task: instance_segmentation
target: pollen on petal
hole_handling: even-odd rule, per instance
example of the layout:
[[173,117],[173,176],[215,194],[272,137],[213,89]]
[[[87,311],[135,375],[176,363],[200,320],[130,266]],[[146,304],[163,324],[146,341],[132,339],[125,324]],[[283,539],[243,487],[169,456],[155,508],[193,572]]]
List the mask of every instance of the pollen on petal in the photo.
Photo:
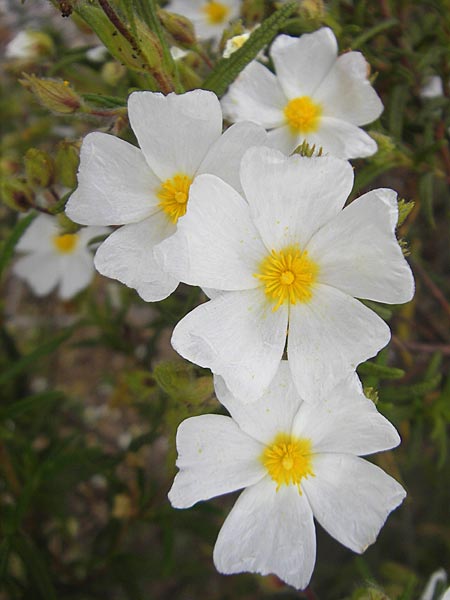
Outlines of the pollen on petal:
[[288,124],[293,131],[297,133],[310,133],[316,131],[319,127],[322,110],[321,106],[313,101],[309,96],[302,96],[290,100],[284,109],[284,114]]
[[318,265],[309,259],[307,250],[302,252],[298,246],[289,246],[279,251],[273,250],[261,263],[259,272],[254,274],[264,285],[265,294],[270,301],[276,303],[273,310],[277,310],[283,303],[288,302],[295,304],[299,302],[307,302],[312,298],[313,288],[318,272]]
[[76,248],[78,244],[79,240],[79,234],[63,234],[61,235],[57,235],[53,237],[53,243],[57,251],[62,254],[68,254],[73,252]]
[[190,186],[192,182],[192,178],[182,173],[176,173],[173,177],[166,180],[162,183],[157,195],[160,200],[159,205],[167,215],[171,222],[177,223],[178,219],[186,213]]
[[312,464],[312,443],[310,439],[306,438],[297,438],[289,434],[279,433],[275,438],[272,443],[266,446],[261,457],[261,460],[269,475],[277,483],[277,490],[283,485],[287,485],[296,484],[301,495],[300,483],[303,478],[315,476]]

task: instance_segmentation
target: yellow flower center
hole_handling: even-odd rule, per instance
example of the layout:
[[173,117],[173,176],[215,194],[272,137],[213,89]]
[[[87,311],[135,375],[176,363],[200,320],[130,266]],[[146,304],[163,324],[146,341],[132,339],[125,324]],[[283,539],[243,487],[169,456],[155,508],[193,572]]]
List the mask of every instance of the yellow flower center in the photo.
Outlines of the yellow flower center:
[[209,24],[213,25],[217,25],[221,24],[225,22],[230,11],[230,8],[222,3],[212,0],[203,5],[202,9],[206,15],[207,20]]
[[53,243],[59,253],[66,254],[72,253],[76,248],[78,244],[79,238],[78,234],[63,234],[61,235],[55,235],[53,238]]
[[302,479],[309,476],[314,477],[315,475],[312,466],[312,444],[310,439],[304,438],[297,438],[289,434],[279,433],[275,438],[273,442],[265,448],[261,458],[263,464],[271,478],[277,483],[277,491],[283,484],[287,485],[294,484],[298,486],[299,493],[301,494],[300,483]]
[[319,127],[319,123],[322,112],[322,109],[320,105],[313,102],[311,98],[307,96],[302,96],[290,100],[284,109],[284,114],[291,129],[297,133],[308,133],[316,131]]
[[177,223],[178,219],[186,213],[190,186],[192,182],[191,178],[184,174],[179,173],[168,179],[162,183],[157,195],[160,200],[159,206],[161,207],[173,223]]
[[289,246],[277,252],[274,250],[264,258],[260,266],[260,272],[253,275],[265,284],[265,293],[268,299],[277,302],[272,311],[277,310],[284,302],[288,301],[293,304],[297,302],[308,302],[312,297],[312,288],[318,272],[318,265],[309,259],[307,250],[302,252],[297,246]]

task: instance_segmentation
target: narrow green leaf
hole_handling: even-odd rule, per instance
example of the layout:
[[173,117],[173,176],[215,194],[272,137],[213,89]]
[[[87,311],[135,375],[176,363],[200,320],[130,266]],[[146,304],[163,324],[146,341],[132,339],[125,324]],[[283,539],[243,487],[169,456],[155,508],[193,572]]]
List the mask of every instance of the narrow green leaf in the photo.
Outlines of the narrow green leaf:
[[100,107],[111,108],[122,107],[126,107],[127,103],[126,99],[115,96],[111,96],[107,95],[87,93],[82,95],[83,99],[93,105]]
[[407,85],[398,85],[393,88],[390,96],[389,113],[389,131],[391,135],[397,139],[402,139],[405,109],[406,103],[409,97],[410,91]]
[[257,28],[253,32],[244,45],[227,59],[221,59],[217,64],[215,68],[201,86],[204,89],[215,92],[219,97],[223,95],[229,86],[236,78],[239,74],[257,55],[265,46],[269,44],[278,32],[285,24],[290,15],[298,8],[298,2],[288,2],[276,11]]
[[425,216],[430,226],[434,228],[436,227],[436,224],[434,216],[433,203],[433,199],[434,177],[433,173],[429,172],[421,176],[419,182],[419,196],[422,208]]
[[381,379],[401,379],[406,373],[401,369],[390,367],[384,365],[371,362],[366,362],[358,366],[358,372],[362,375],[372,375],[376,376]]
[[27,568],[31,579],[34,582],[36,591],[43,600],[58,600],[55,592],[47,566],[38,549],[30,538],[26,537],[24,533],[14,538],[14,546]]
[[1,275],[13,256],[15,246],[18,242],[25,231],[37,215],[35,212],[31,212],[23,218],[18,220],[11,232],[9,236],[2,245],[0,251],[0,275]]
[[0,419],[9,419],[18,417],[20,415],[36,408],[40,408],[44,405],[52,403],[63,398],[64,396],[61,392],[55,391],[48,391],[30,396],[29,396],[0,409]]
[[72,335],[73,328],[71,328],[58,335],[50,340],[45,342],[32,352],[24,356],[0,374],[0,385],[3,385],[7,382],[21,373],[36,362],[40,358],[53,352],[58,349],[58,347]]
[[403,400],[409,402],[415,399],[419,399],[429,392],[434,391],[439,385],[442,379],[442,374],[439,373],[430,379],[410,386],[394,387],[384,388],[382,393],[383,401],[396,401]]
[[397,25],[399,21],[395,18],[391,18],[380,22],[354,39],[351,44],[351,48],[355,50],[361,47],[366,42],[382,32],[387,30]]

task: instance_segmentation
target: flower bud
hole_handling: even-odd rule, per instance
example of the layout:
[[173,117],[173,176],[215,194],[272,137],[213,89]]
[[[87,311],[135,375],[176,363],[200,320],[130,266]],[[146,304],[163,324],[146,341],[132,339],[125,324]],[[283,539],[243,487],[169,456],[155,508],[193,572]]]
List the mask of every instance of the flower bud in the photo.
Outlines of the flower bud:
[[2,201],[8,206],[14,210],[25,212],[33,205],[34,199],[34,192],[24,180],[20,178],[5,178],[1,185],[1,193]]
[[76,112],[82,105],[82,99],[70,86],[69,82],[60,80],[39,78],[34,75],[23,74],[24,79],[19,80],[22,85],[34,94],[42,105],[54,112],[62,114],[68,114]]
[[127,72],[126,67],[125,67],[116,61],[107,61],[103,66],[101,70],[101,74],[102,78],[107,84],[111,86],[115,86],[123,79]]
[[50,155],[44,151],[34,148],[30,148],[25,155],[25,169],[27,181],[31,186],[36,186],[47,187],[53,183],[54,177],[54,162]]
[[184,16],[168,12],[161,9],[157,12],[163,26],[173,39],[175,45],[178,45],[182,47],[190,48],[197,43],[194,27],[191,21]]
[[76,176],[79,164],[79,144],[71,142],[63,141],[59,143],[56,155],[55,162],[56,180],[63,186],[73,190],[77,183],[77,178]]

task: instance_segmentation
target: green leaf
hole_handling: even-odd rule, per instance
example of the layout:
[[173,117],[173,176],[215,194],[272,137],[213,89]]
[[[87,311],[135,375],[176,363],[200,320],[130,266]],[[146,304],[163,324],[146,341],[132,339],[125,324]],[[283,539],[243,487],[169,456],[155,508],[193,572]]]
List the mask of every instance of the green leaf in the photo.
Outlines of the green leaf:
[[259,28],[255,29],[244,45],[227,59],[221,59],[217,64],[213,71],[204,82],[201,88],[215,92],[219,97],[224,94],[228,87],[236,78],[239,74],[257,55],[265,46],[269,44],[278,32],[285,24],[288,18],[298,7],[298,2],[288,2],[263,22]]
[[48,391],[24,398],[20,400],[0,409],[0,419],[13,419],[27,412],[36,408],[40,408],[44,405],[50,404],[65,397],[62,392],[54,391]]
[[7,239],[2,245],[0,251],[0,275],[1,275],[13,256],[14,250],[16,245],[25,231],[37,215],[35,212],[31,212],[23,218],[18,220]]
[[15,549],[22,559],[28,570],[31,579],[34,583],[36,591],[43,600],[57,600],[57,598],[45,560],[42,557],[38,549],[30,538],[26,537],[24,533],[14,538],[14,545]]
[[355,50],[361,47],[366,42],[380,33],[389,29],[397,25],[399,21],[395,18],[391,18],[380,22],[354,39],[351,44],[351,49]]
[[362,375],[376,376],[381,379],[401,379],[406,373],[401,369],[390,367],[380,364],[370,362],[366,362],[358,366],[358,372]]
[[421,176],[419,182],[419,196],[421,203],[422,208],[426,218],[430,226],[434,228],[436,227],[433,208],[434,177],[433,173],[429,172]]
[[73,328],[67,330],[41,345],[32,352],[24,356],[0,374],[0,385],[3,385],[7,382],[21,373],[36,362],[40,358],[57,350],[61,344],[71,336],[73,332]]
[[109,108],[126,107],[127,103],[126,99],[115,96],[111,96],[107,95],[87,93],[82,95],[83,99],[93,105],[100,107]]

